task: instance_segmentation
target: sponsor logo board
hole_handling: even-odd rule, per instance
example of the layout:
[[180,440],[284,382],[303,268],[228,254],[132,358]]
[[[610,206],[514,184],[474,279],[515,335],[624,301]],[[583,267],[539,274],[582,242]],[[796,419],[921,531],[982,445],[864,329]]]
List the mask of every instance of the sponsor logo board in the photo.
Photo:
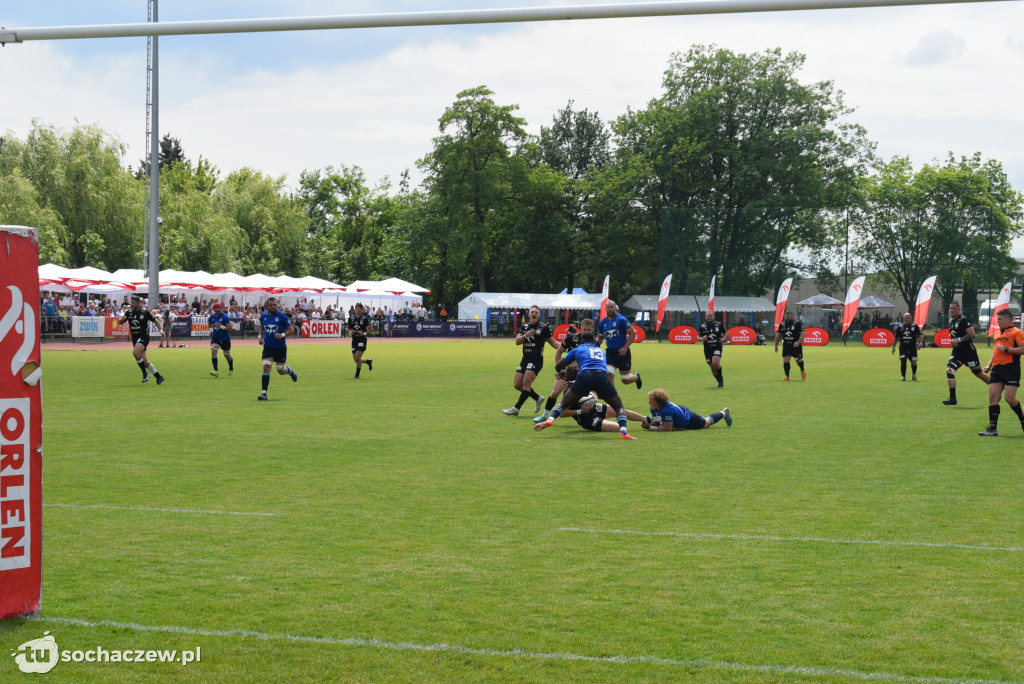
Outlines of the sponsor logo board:
[[694,344],[697,340],[697,331],[695,327],[683,325],[685,326],[677,326],[671,329],[669,333],[669,340],[675,344]]
[[830,340],[830,337],[827,331],[821,328],[815,327],[805,328],[803,342],[804,346],[824,346],[828,344]]
[[730,344],[737,345],[752,345],[756,340],[756,334],[754,330],[748,326],[737,326],[728,330],[727,334],[727,338]]
[[881,328],[871,328],[863,334],[862,340],[865,346],[872,347],[891,347],[895,338],[894,334],[889,330]]

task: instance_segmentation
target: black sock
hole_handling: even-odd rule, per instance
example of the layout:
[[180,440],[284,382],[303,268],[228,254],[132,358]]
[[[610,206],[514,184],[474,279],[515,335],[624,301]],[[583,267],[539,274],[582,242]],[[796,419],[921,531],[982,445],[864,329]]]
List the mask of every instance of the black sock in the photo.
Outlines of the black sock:
[[535,401],[539,399],[540,399],[540,395],[530,388],[528,396]]
[[950,400],[956,400],[956,388],[955,387],[949,389]]
[[261,379],[262,385],[262,389],[264,393],[267,392],[269,386],[270,380],[270,376],[269,372],[264,372]]
[[724,413],[720,412],[716,412],[708,416],[712,422],[712,424],[715,424],[724,418]]
[[361,365],[357,365],[356,368],[355,377],[360,377],[361,367]]
[[916,376],[917,370],[917,365],[916,363],[912,363],[911,366],[913,375]]
[[137,363],[139,366],[142,373],[143,378],[149,377],[146,369],[146,365],[143,359],[137,359]]
[[1018,417],[1021,422],[1024,423],[1024,409],[1022,409],[1021,402],[1016,403],[1018,404],[1010,406],[1010,407]]
[[994,430],[997,426],[998,421],[1000,412],[1000,404],[989,405],[990,428]]
[[229,370],[233,371],[233,357],[229,356],[226,355],[225,357],[228,362],[229,366]]
[[724,374],[723,372],[720,368],[717,373],[717,378],[719,383],[722,384],[724,381]]
[[901,359],[901,374],[904,379],[906,375],[907,363],[906,359]]
[[800,361],[797,361],[798,367],[799,367],[801,371],[804,371],[804,363],[801,359]]
[[523,390],[520,392],[520,396],[515,407],[515,408],[520,409],[526,401],[530,396],[530,391]]
[[790,375],[791,368],[791,364],[789,362],[785,362],[784,365],[785,376],[788,378]]
[[549,396],[546,402],[545,407],[545,411],[549,412],[553,409],[557,402],[557,398]]
[[215,372],[219,370],[218,367],[218,358],[216,357],[212,357],[212,362],[213,368]]

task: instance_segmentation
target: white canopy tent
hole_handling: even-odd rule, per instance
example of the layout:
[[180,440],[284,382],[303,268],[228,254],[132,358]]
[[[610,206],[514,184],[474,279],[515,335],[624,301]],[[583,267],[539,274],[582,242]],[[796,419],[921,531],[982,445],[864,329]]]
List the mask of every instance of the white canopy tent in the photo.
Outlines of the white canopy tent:
[[431,294],[430,290],[398,278],[394,277],[377,281],[358,280],[348,285],[347,289],[351,291],[367,291],[369,290],[391,292],[389,293],[398,294],[410,292],[414,293]]
[[457,320],[476,320],[483,321],[484,334],[487,334],[492,310],[502,309],[523,311],[534,305],[538,306],[543,310],[581,310],[597,311],[600,307],[602,299],[601,294],[585,294],[581,295],[561,294],[513,293],[486,293],[474,292],[458,303]]

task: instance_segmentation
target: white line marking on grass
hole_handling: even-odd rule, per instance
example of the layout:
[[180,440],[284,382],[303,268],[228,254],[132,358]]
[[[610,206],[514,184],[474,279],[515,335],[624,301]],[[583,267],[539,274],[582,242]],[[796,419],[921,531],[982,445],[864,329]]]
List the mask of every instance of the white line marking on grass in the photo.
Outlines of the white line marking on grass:
[[883,546],[941,548],[984,551],[1024,552],[1024,547],[1009,546],[1005,547],[996,546],[890,540],[875,540],[841,539],[809,537],[792,537],[765,535],[720,534],[716,533],[657,532],[630,530],[581,528],[575,527],[560,527],[556,531],[601,534],[651,536],[664,536],[682,538],[790,542],[826,543],[831,544],[853,544]]
[[111,505],[88,505],[57,503],[44,503],[43,507],[53,507],[79,509],[96,509],[130,511],[156,512],[167,513],[179,513],[213,515],[251,516],[276,517],[279,513],[212,510],[142,507],[134,507]]
[[300,635],[267,633],[245,630],[212,630],[175,626],[156,626],[100,620],[90,621],[72,618],[31,616],[28,621],[70,625],[91,628],[103,627],[138,631],[183,634],[198,636],[235,638],[373,648],[396,651],[413,651],[450,653],[473,656],[619,664],[660,665],[694,669],[769,674],[788,674],[823,677],[845,677],[863,680],[905,682],[928,684],[1021,684],[1007,680],[969,679],[923,676],[811,666],[759,665],[726,661],[702,660],[688,660],[640,655],[596,656],[564,652],[543,652],[516,648],[504,650],[468,647],[449,643],[421,644],[409,642],[394,642],[378,639],[322,637]]

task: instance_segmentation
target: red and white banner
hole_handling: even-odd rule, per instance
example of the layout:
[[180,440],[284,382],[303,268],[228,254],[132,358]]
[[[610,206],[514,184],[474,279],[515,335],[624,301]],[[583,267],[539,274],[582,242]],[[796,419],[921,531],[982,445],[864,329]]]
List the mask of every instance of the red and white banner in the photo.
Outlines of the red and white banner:
[[698,331],[692,326],[683,325],[672,328],[669,332],[669,341],[675,344],[693,344],[697,342]]
[[[561,324],[556,327],[553,331],[553,338],[556,342],[561,343],[567,337],[570,326],[569,324]],[[306,336],[304,332],[302,336]]]
[[333,320],[308,320],[302,322],[300,329],[300,336],[304,338],[318,338],[341,337],[341,321]]
[[104,337],[130,337],[130,325],[126,322],[120,325],[117,325],[118,318],[114,317],[105,317],[104,332]]
[[896,336],[889,330],[882,328],[872,328],[864,333],[862,340],[864,345],[868,347],[892,347]]
[[804,346],[824,346],[828,344],[830,340],[830,337],[827,331],[818,327],[810,327],[805,329],[803,343]]
[[997,315],[999,311],[1009,308],[1009,303],[1012,290],[1012,282],[1007,282],[1000,291],[995,305],[990,314],[990,322],[987,335],[994,338],[999,332],[999,328],[997,319]]
[[952,348],[951,336],[948,328],[944,328],[937,332],[934,337],[934,343],[937,347],[944,348]]
[[730,344],[737,345],[753,345],[756,339],[756,332],[748,326],[737,326],[728,330],[727,334],[727,338]]
[[856,316],[859,302],[862,295],[866,276],[861,276],[856,278],[849,288],[846,297],[844,308],[842,331],[841,335],[845,335]]
[[646,337],[645,331],[640,327],[636,325],[631,326],[636,334],[636,337],[633,344],[641,343],[645,341]]
[[610,273],[604,280],[601,296],[602,296],[600,308],[600,313],[598,321],[607,317],[607,302],[609,301],[610,283]]
[[662,324],[663,317],[665,312],[671,284],[672,274],[669,274],[664,280],[660,291],[658,303],[656,325],[656,333],[659,331]]
[[42,422],[39,326],[38,248],[33,230],[0,225],[0,271],[3,275],[3,284],[0,288],[0,620],[39,611],[41,590]]
[[914,322],[918,326],[923,328],[926,322],[931,299],[933,292],[937,276],[930,276],[923,282],[918,294],[915,307]]
[[783,320],[788,299],[793,279],[788,277],[781,285],[777,295],[776,306],[775,325],[774,330],[778,330],[779,326]]
[[707,311],[710,312],[714,312],[715,290],[716,276],[713,276],[711,280],[710,290],[709,295],[709,299]]

